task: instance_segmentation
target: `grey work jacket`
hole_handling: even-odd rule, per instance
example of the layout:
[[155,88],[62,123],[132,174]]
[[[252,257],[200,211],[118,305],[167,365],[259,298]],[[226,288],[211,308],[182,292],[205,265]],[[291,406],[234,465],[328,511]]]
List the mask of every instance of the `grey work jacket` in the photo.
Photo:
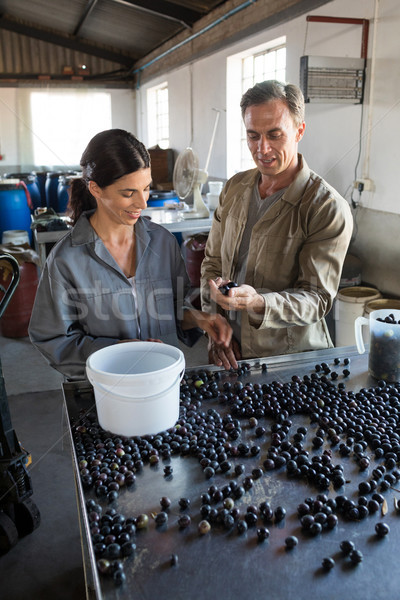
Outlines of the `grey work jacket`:
[[184,262],[175,236],[162,227],[141,217],[135,225],[136,251],[135,297],[130,283],[90,224],[89,218],[93,211],[81,215],[75,226],[52,250],[47,260],[39,283],[29,328],[30,339],[51,365],[70,379],[81,379],[86,377],[85,364],[89,355],[95,351],[125,339],[138,339],[156,338],[173,345],[178,345],[178,337],[188,344],[195,343],[202,331],[197,329],[182,332],[179,324],[190,285]]
[[[247,260],[245,283],[252,286],[264,297],[265,311],[261,317],[242,312],[241,335],[240,341],[243,358],[259,357],[326,348],[332,345],[324,317],[330,310],[339,285],[343,262],[350,242],[353,224],[351,212],[348,203],[327,183],[310,169],[299,153],[299,170],[295,179],[286,190],[281,199],[276,202],[255,225],[252,231]],[[203,310],[211,311],[208,280],[220,276],[229,279],[234,277],[236,261],[248,213],[254,187],[257,183],[260,175],[256,168],[233,176],[226,184],[220,196],[219,204],[215,212],[202,266],[201,292]]]

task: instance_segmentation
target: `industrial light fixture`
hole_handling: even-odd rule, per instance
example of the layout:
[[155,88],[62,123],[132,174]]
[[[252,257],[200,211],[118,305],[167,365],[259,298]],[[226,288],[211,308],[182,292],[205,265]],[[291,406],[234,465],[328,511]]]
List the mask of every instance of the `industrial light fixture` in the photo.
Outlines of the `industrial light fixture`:
[[365,78],[364,59],[360,58],[344,58],[309,56],[302,56],[300,60],[300,86],[306,102],[314,102],[349,103],[358,104],[363,102],[364,78]]

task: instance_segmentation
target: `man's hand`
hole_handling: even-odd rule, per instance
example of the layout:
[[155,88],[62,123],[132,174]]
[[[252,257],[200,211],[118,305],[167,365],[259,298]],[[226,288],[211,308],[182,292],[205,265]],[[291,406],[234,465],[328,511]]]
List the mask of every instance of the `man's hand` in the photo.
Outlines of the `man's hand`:
[[244,284],[237,287],[230,288],[225,296],[218,289],[221,285],[225,285],[228,281],[218,277],[217,279],[208,281],[210,289],[210,296],[222,309],[229,311],[229,310],[238,311],[245,310],[250,313],[259,314],[263,314],[265,305],[264,298],[251,286]]
[[239,345],[236,340],[232,338],[228,347],[223,346],[216,343],[211,339],[209,339],[208,348],[209,363],[218,366],[222,366],[228,371],[231,367],[237,370],[238,366],[237,360],[241,360],[241,355]]

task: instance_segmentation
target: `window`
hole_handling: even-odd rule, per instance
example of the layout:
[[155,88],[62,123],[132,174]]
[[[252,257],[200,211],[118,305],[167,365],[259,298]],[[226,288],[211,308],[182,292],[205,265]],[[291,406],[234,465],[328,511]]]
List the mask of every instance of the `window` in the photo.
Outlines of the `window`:
[[148,133],[149,147],[157,145],[164,149],[169,148],[169,113],[168,90],[167,82],[147,90],[148,120]]
[[227,73],[228,96],[227,113],[227,121],[229,125],[227,135],[227,172],[228,178],[237,172],[255,167],[248,149],[245,130],[241,116],[240,107],[240,99],[244,92],[257,83],[269,79],[276,79],[284,82],[286,77],[286,38],[282,37],[269,43],[228,58]]
[[30,98],[33,160],[35,165],[58,166],[78,166],[83,151],[92,137],[98,132],[111,128],[111,95],[105,92],[71,91],[70,90],[56,91],[31,91]]

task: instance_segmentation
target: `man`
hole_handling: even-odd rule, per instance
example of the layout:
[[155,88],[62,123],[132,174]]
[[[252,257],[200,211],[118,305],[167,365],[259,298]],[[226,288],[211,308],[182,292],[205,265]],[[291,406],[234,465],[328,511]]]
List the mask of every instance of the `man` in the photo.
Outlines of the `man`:
[[[225,312],[233,328],[234,336],[228,349],[209,341],[209,359],[216,364],[237,368],[237,359],[270,356],[333,347],[324,318],[330,310],[339,285],[343,263],[352,233],[352,217],[348,203],[327,183],[309,168],[297,147],[305,132],[303,94],[297,86],[273,81],[264,81],[250,89],[242,96],[241,107],[249,149],[257,168],[234,175],[225,185],[215,212],[202,266],[201,292],[203,309],[211,312],[211,301],[216,302],[221,312]],[[219,288],[230,280],[239,284],[224,295]]]

